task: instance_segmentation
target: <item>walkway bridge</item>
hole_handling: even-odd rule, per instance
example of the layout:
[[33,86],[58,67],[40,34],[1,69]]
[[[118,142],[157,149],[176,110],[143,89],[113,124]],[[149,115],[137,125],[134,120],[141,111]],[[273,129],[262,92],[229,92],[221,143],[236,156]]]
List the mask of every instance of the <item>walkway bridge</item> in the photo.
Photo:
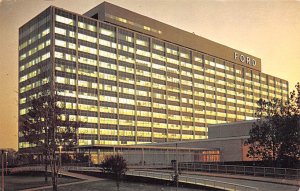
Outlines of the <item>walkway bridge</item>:
[[[184,173],[179,176],[179,183],[205,187],[214,188],[218,190],[239,191],[260,191],[269,190],[270,187],[274,188],[273,191],[280,190],[298,190],[298,187],[294,185],[281,184],[280,182],[263,182],[264,180],[255,179],[257,180],[250,179],[236,180],[240,178],[230,178],[232,177],[222,178],[213,177],[210,175],[205,175],[200,172],[194,172],[194,174]],[[174,174],[172,170],[162,170],[148,169],[143,171],[142,169],[131,169],[125,174],[128,176],[138,177],[157,180],[173,181],[173,176]],[[84,172],[84,173],[91,172],[95,174],[95,172],[102,172],[99,167],[90,167],[68,166],[64,166],[60,169],[60,173],[64,175],[73,177],[78,178],[77,173]],[[44,166],[27,166],[23,167],[19,167],[13,168],[10,171],[12,174],[20,172],[32,171],[43,172],[44,170]]]

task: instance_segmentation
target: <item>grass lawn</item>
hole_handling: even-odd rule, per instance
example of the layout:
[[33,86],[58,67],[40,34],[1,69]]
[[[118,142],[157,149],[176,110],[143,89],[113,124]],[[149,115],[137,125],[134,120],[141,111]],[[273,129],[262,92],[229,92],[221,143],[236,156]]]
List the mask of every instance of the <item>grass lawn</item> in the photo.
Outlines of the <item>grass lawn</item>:
[[[33,188],[44,186],[47,186],[52,184],[51,179],[51,177],[48,177],[48,183],[45,183],[44,181],[44,177],[42,176],[32,176],[26,175],[28,176],[23,175],[19,175],[17,176],[5,176],[5,191],[15,191],[24,189]],[[59,184],[62,183],[76,182],[79,180],[77,179],[66,177],[60,177],[58,181]]]

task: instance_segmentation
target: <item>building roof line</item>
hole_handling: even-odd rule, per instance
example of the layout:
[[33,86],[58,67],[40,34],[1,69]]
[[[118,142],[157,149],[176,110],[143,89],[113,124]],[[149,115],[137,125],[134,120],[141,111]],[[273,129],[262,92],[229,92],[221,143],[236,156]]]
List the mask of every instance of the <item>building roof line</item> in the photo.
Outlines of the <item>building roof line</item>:
[[[176,147],[174,146],[167,146],[163,147],[159,146],[155,146],[156,143],[150,143],[149,145],[145,144],[141,145],[95,145],[87,145],[77,146],[73,148],[85,149],[83,148],[90,149],[99,149],[103,148],[114,149],[120,148],[118,149],[150,149],[169,150],[176,150]],[[197,148],[179,147],[178,145],[177,150],[197,151],[204,151],[219,150],[219,148]],[[176,143],[174,142],[166,142],[169,143]]]
[[230,126],[238,124],[244,124],[253,123],[257,120],[244,120],[242,121],[229,122],[225,123],[213,124],[207,126],[210,127],[217,127],[221,125],[224,126],[230,125]]

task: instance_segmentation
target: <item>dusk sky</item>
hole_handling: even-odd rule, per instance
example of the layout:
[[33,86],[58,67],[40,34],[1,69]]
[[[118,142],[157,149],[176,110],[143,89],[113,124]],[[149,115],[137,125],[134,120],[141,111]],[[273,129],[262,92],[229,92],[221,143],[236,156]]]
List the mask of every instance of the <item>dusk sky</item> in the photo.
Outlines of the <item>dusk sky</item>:
[[[234,1],[220,0],[216,1],[188,0],[107,0],[109,2],[179,28],[206,38],[252,55],[262,59],[262,72],[290,81],[290,90],[294,89],[294,85],[300,80],[300,1],[254,1],[250,0]],[[17,116],[18,98],[17,94],[18,88],[18,28],[45,9],[49,6],[54,5],[81,14],[87,11],[102,2],[102,0],[0,0],[0,21],[1,25],[0,32],[0,108],[0,148],[17,148]]]

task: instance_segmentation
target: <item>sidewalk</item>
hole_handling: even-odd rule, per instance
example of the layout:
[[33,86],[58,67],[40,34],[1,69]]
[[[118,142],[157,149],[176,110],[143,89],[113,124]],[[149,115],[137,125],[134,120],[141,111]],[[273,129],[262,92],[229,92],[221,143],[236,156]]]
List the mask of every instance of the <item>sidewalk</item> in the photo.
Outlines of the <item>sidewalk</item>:
[[185,174],[198,175],[215,177],[228,178],[237,179],[248,180],[265,182],[276,183],[290,185],[296,186],[300,186],[300,180],[284,179],[275,178],[267,177],[250,176],[237,174],[233,174],[211,173],[203,172],[187,171],[183,171],[180,173]]
[[[237,179],[244,180],[256,181],[273,183],[289,185],[295,186],[299,186],[300,188],[300,180],[286,179],[275,178],[269,177],[253,176],[249,176],[241,174],[235,174],[217,173],[212,173],[196,171],[181,171],[182,174],[196,175],[212,177],[225,178]],[[150,171],[164,172],[168,172],[172,173],[174,171],[168,170],[153,170],[153,169]]]
[[[103,179],[91,176],[89,176],[81,174],[74,173],[68,172],[62,172],[61,174],[65,176],[71,177],[74,178],[80,179],[79,181],[70,183],[60,184],[57,186],[60,187],[66,186],[79,184],[92,182],[101,180],[105,180]],[[37,191],[47,189],[51,189],[52,187],[52,185],[48,186],[46,186],[34,188],[26,189],[20,191]]]

